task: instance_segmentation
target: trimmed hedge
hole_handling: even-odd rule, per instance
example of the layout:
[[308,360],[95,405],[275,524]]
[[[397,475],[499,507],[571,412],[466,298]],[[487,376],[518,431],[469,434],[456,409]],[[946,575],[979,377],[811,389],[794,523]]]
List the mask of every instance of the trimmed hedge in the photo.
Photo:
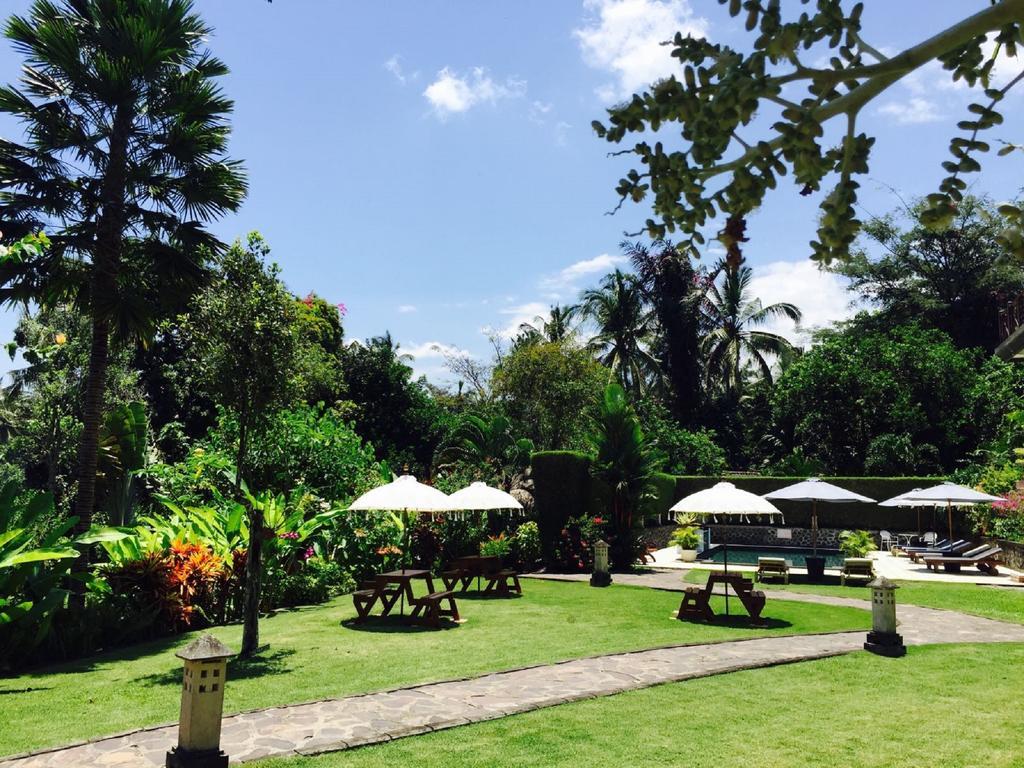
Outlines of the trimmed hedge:
[[[536,452],[532,461],[538,521],[545,548],[557,537],[567,518],[595,512],[595,504],[601,495],[598,483],[589,476],[590,458],[574,451]],[[645,501],[641,510],[644,517],[666,512],[680,498],[724,480],[734,483],[737,487],[760,495],[806,479],[802,477],[729,476],[717,477],[695,476],[676,476],[658,473],[655,477],[655,497]],[[907,531],[917,530],[918,508],[889,508],[867,503],[818,503],[819,526],[823,528]],[[935,485],[945,479],[936,477],[833,477],[823,479],[847,489],[880,501],[919,487]],[[785,526],[810,528],[811,502],[773,502],[785,514]],[[942,509],[920,508],[921,524],[925,530],[945,531],[946,512]],[[954,526],[968,530],[962,514],[954,511]]]
[[553,547],[568,519],[588,513],[592,494],[590,470],[591,459],[587,454],[571,451],[545,451],[532,454],[531,463],[534,492],[535,508],[543,555],[546,562],[551,562],[553,555]]
[[[881,507],[876,504],[855,502],[851,503],[818,503],[817,509],[820,528],[906,531],[917,530],[918,509],[924,530],[935,530],[941,533],[946,529],[946,512],[940,509],[934,511],[935,525],[932,524],[933,508],[918,508]],[[913,489],[936,485],[945,478],[935,477],[823,477],[822,479],[851,491],[882,501]],[[721,478],[679,475],[676,479],[675,500],[724,480],[731,482],[739,488],[760,495],[805,480],[805,477],[726,476]],[[812,504],[808,502],[772,501],[785,516],[785,526],[810,528]],[[963,520],[962,514],[954,513],[954,525]]]

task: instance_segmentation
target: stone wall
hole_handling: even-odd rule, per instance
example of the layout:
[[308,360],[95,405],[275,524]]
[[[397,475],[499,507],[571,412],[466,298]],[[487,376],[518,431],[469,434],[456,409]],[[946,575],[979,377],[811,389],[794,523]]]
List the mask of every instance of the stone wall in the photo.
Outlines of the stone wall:
[[991,540],[987,542],[1001,547],[1003,551],[1001,557],[1003,563],[1009,568],[1018,571],[1024,572],[1024,544],[1005,540]]

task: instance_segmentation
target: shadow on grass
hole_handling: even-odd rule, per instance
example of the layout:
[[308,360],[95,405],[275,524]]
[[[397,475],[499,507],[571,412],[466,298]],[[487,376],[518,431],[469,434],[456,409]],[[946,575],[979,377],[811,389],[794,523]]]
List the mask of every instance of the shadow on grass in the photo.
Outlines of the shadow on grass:
[[36,686],[34,687],[17,688],[7,689],[0,689],[0,696],[6,695],[23,694],[33,693],[38,691],[51,690],[53,686]]
[[777,630],[789,628],[793,626],[792,622],[762,616],[759,623],[753,623],[748,615],[734,612],[727,615],[718,612],[710,622],[698,619],[692,620],[682,620],[686,623],[710,626],[724,627],[735,629],[766,630],[764,629]]
[[504,593],[476,591],[464,592],[455,593],[455,597],[457,601],[499,601],[509,599],[520,599],[522,595],[514,592]]
[[387,634],[419,634],[456,629],[461,625],[449,619],[443,618],[437,627],[430,626],[409,617],[397,616],[373,616],[361,621],[354,618],[345,619],[340,622],[341,626],[351,630],[370,633]]
[[[292,649],[276,649],[262,652],[248,659],[234,659],[229,661],[227,676],[229,680],[240,680],[288,673],[293,670],[285,661],[296,653]],[[151,686],[181,686],[182,674],[180,665],[163,672],[141,677],[139,681],[142,685]]]

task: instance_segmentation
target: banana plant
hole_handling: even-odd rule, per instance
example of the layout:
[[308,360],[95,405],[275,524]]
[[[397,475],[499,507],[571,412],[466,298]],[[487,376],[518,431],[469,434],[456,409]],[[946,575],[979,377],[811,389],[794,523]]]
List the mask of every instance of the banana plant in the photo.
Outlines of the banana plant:
[[[40,538],[37,532],[41,522],[52,514],[52,498],[47,494],[35,494],[26,504],[0,503],[0,668],[16,653],[24,654],[39,644],[49,632],[54,615],[65,605],[69,592],[63,586],[82,547],[94,544],[104,544],[124,539],[128,534],[113,528],[95,527],[73,539],[66,538],[78,520],[73,517],[52,528]],[[81,574],[76,574],[75,578],[86,578]]]
[[106,488],[106,506],[112,521],[119,525],[128,525],[132,521],[135,505],[138,472],[145,469],[148,444],[148,426],[144,402],[130,402],[118,405],[105,418],[100,437],[101,478]]

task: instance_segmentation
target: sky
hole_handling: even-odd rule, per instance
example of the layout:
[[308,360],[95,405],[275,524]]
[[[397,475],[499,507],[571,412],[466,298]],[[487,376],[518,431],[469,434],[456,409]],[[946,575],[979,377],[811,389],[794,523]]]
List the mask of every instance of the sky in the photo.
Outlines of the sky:
[[[246,162],[251,191],[241,211],[211,225],[221,239],[232,240],[256,229],[268,240],[287,286],[299,296],[312,292],[347,307],[346,334],[351,339],[390,333],[414,359],[414,369],[437,383],[451,382],[441,351],[488,358],[490,330],[507,336],[555,303],[570,302],[614,267],[626,265],[618,244],[651,214],[646,204],[627,204],[614,215],[616,181],[630,168],[629,158],[609,158],[610,145],[595,136],[590,126],[609,106],[678,68],[662,42],[682,30],[746,49],[752,39],[716,0],[524,0],[500,3],[465,0],[379,0],[369,3],[316,0],[197,0],[196,8],[216,30],[208,46],[232,68],[222,87],[235,102],[231,156]],[[868,177],[862,179],[860,218],[886,213],[904,200],[935,191],[957,120],[967,119],[968,92],[931,64],[882,94],[860,118],[860,129],[877,137]],[[802,198],[787,179],[749,219],[745,253],[761,300],[795,302],[804,312],[803,329],[778,328],[793,337],[853,313],[844,283],[808,261],[821,196]],[[899,52],[987,5],[987,0],[869,0],[863,16],[865,40],[885,52]],[[1023,161],[1016,155],[985,160],[983,173],[973,175],[973,191],[1001,200],[1018,196]],[[1021,92],[1004,102],[1005,124],[988,138],[1020,141]],[[0,79],[14,81],[21,60],[0,40]],[[11,312],[0,316],[0,342],[10,338],[16,318]],[[0,116],[0,136],[20,139],[19,125]],[[24,13],[30,0],[2,0],[2,11]],[[703,260],[712,265],[721,251],[711,244]],[[744,138],[766,136],[763,119]],[[783,7],[804,8],[790,0]]]

